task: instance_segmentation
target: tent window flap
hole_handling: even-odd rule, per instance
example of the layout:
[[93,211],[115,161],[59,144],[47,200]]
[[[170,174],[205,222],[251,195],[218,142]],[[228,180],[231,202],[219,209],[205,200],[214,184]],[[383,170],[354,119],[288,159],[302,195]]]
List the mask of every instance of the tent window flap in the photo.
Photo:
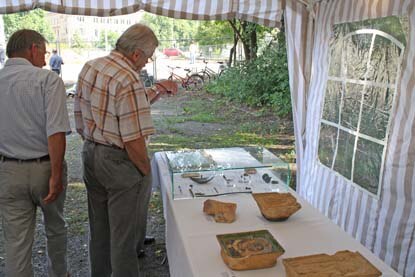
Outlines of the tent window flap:
[[409,21],[407,17],[388,17],[335,25],[333,29],[333,35],[330,45],[330,62],[320,125],[318,156],[320,163],[338,173],[369,193],[379,197],[387,143],[390,120],[397,86],[400,74],[400,69],[409,28]]

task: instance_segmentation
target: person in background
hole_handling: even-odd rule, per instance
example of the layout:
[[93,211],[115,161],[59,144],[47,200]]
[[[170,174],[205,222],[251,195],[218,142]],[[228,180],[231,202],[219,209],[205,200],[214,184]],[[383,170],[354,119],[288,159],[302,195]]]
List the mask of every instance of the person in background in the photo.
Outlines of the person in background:
[[61,57],[58,54],[56,49],[52,50],[52,55],[49,61],[49,65],[52,71],[58,74],[59,76],[61,73],[61,67],[64,63]]
[[10,277],[33,277],[32,260],[32,247],[34,240],[37,207],[41,208],[43,216],[47,241],[48,268],[49,276],[58,277],[68,276],[66,255],[67,245],[67,229],[63,214],[66,187],[67,183],[66,166],[64,159],[66,145],[65,132],[71,131],[67,111],[65,89],[62,80],[55,74],[45,69],[46,39],[40,34],[32,30],[24,29],[13,33],[7,44],[6,50],[8,59],[0,71],[0,211],[3,226],[6,258],[5,265],[5,276]]
[[107,56],[89,61],[85,64],[79,75],[74,105],[74,112],[77,132],[85,139],[82,152],[83,175],[88,195],[88,208],[90,227],[90,240],[89,245],[91,277],[133,277],[140,276],[136,247],[144,242],[143,225],[147,219],[148,198],[151,191],[151,171],[146,144],[147,138],[155,132],[151,116],[150,105],[164,93],[177,93],[177,85],[171,81],[158,82],[153,88],[145,89],[138,74],[152,56],[159,42],[151,29],[141,24],[135,24],[128,28],[120,37],[116,43],[116,48]]
[[190,64],[195,64],[197,49],[198,51],[197,47],[198,48],[194,41],[193,40],[189,47],[190,57]]

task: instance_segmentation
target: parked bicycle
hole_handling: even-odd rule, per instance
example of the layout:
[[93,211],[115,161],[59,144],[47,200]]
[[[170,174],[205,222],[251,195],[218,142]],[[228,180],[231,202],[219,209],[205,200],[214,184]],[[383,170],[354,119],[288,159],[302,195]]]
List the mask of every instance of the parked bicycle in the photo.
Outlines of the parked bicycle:
[[208,67],[208,62],[204,59],[203,58],[203,63],[205,63],[205,66],[203,70],[197,73],[199,74],[203,77],[204,81],[210,81],[216,78],[216,72]]
[[197,73],[202,76],[204,80],[205,81],[209,82],[210,81],[216,79],[216,77],[221,76],[222,73],[227,67],[225,63],[226,62],[218,61],[219,65],[220,63],[219,67],[218,72],[216,72],[210,68],[208,67],[208,63],[204,58],[203,62],[205,65],[204,69]]
[[190,74],[191,70],[186,68],[184,69],[186,72],[186,77],[183,77],[175,73],[174,70],[179,68],[181,67],[175,67],[167,66],[171,69],[170,75],[168,78],[168,80],[176,81],[180,82],[182,87],[186,89],[188,91],[198,91],[202,89],[204,85],[204,80],[202,76],[196,73]]

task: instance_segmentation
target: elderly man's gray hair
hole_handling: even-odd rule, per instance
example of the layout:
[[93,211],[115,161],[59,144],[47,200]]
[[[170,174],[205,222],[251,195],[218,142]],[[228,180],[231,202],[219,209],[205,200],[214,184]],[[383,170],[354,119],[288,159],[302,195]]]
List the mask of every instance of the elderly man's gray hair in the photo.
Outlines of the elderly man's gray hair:
[[41,34],[33,30],[27,29],[21,29],[12,34],[7,44],[6,51],[7,55],[9,58],[15,56],[13,55],[19,54],[26,50],[30,48],[33,44],[40,45],[44,44],[48,42]]
[[152,55],[152,51],[158,46],[158,42],[157,38],[152,30],[148,26],[141,24],[134,24],[127,29],[119,38],[116,43],[116,50],[117,50],[126,54],[132,54],[135,50],[139,49],[146,55],[149,57]]

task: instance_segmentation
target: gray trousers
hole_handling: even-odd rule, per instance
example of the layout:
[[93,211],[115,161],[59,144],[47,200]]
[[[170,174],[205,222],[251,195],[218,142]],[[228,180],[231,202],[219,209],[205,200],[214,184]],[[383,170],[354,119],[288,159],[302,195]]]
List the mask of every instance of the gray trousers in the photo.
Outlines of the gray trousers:
[[63,211],[67,182],[67,177],[66,164],[64,164],[63,181],[65,189],[55,201],[47,205],[44,204],[42,199],[48,194],[49,186],[49,179],[51,172],[50,165],[50,161],[34,162],[0,161],[0,210],[5,239],[6,265],[5,263],[6,276],[11,277],[29,277],[33,276],[32,262],[32,247],[34,239],[35,224],[36,218],[36,210],[38,206],[42,209],[47,241],[48,265],[49,277],[61,277],[66,276],[67,272],[66,250],[67,244],[67,228],[63,215]]
[[149,177],[144,177],[130,160],[127,151],[86,141],[83,148],[82,154],[84,174],[84,179],[88,194],[88,207],[90,226],[90,238],[89,247],[90,253],[91,277],[135,277],[140,276],[139,267],[136,251],[136,246],[143,235],[139,225],[147,218],[142,218],[143,212],[143,201],[145,201],[146,189],[151,182]]

